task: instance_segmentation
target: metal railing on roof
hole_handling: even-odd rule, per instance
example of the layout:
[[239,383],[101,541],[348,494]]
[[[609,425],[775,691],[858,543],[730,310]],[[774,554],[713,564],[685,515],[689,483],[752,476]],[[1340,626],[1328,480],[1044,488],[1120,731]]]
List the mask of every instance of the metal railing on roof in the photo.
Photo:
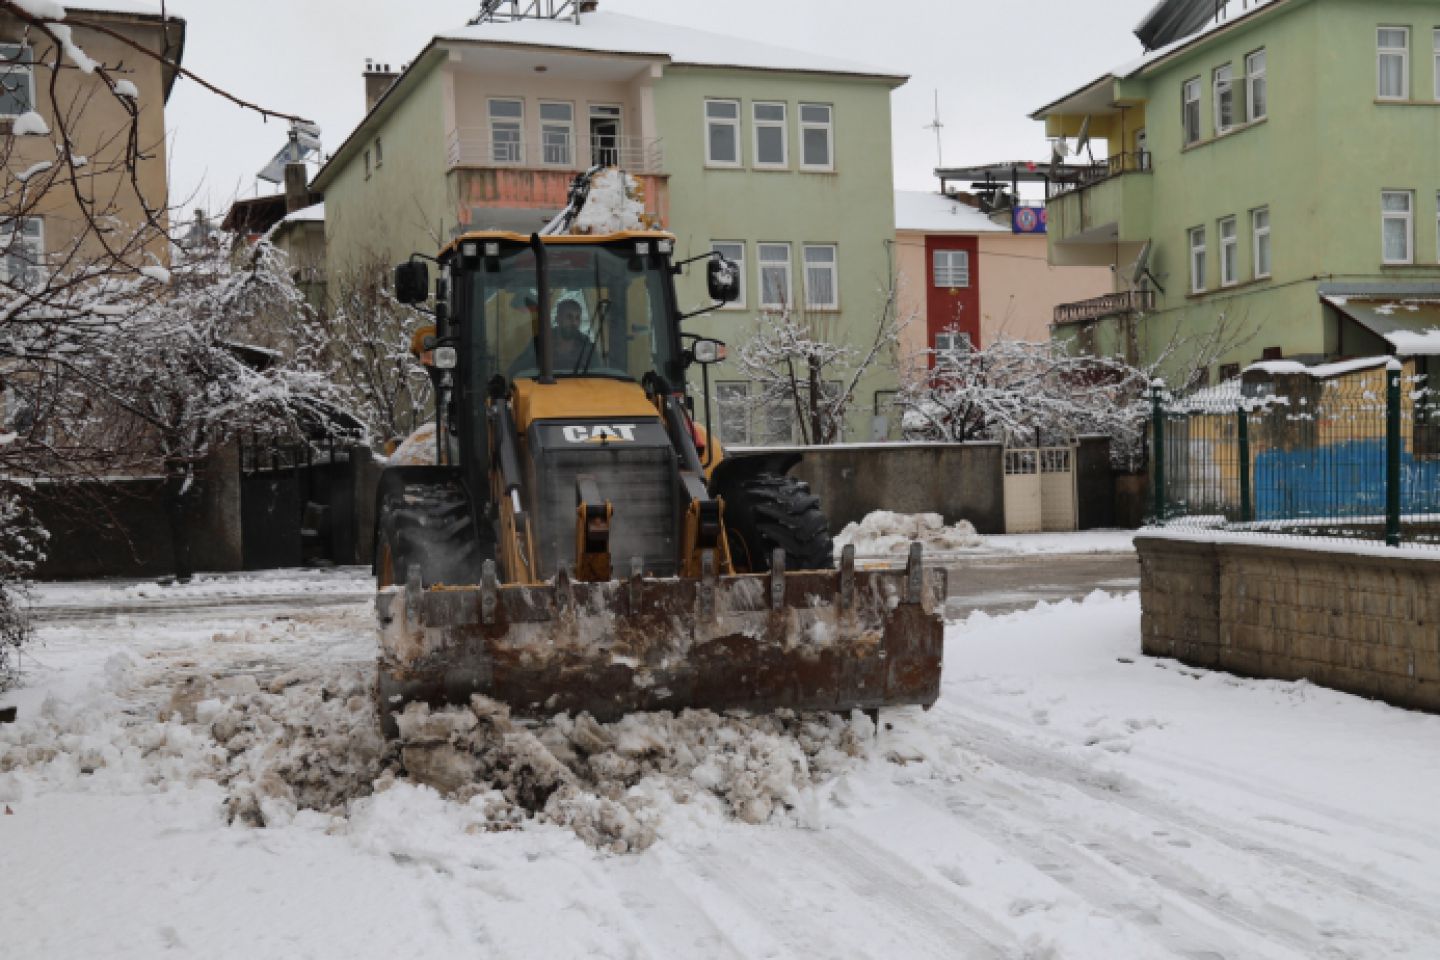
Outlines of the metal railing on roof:
[[1131,312],[1149,312],[1155,309],[1155,291],[1148,289],[1141,289],[1110,294],[1085,300],[1057,305],[1054,310],[1054,324],[1062,324],[1084,322]]
[[1078,166],[1064,166],[1058,178],[1051,180],[1047,186],[1047,199],[1054,199],[1065,194],[1081,190],[1114,177],[1129,173],[1151,173],[1152,154],[1148,151],[1138,151],[1117,154],[1096,163]]
[[663,139],[604,135],[581,136],[557,131],[528,138],[515,131],[485,127],[461,127],[451,131],[447,139],[448,166],[497,167],[578,171],[596,164],[619,167],[633,173],[657,174],[664,170]]

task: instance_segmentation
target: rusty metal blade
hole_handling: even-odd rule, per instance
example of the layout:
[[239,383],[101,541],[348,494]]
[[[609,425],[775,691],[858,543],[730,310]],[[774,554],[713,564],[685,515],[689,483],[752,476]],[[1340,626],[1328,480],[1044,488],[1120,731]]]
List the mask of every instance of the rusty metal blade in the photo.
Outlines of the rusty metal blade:
[[907,704],[930,705],[939,697],[946,572],[920,568],[918,556],[902,571],[856,571],[849,556],[839,571],[670,579],[648,579],[587,583],[561,578],[548,585],[434,589],[389,587],[377,596],[381,643],[377,693],[388,730],[393,728],[393,713],[412,701],[460,704],[477,692],[503,702],[521,716],[586,711],[606,721],[630,712],[684,708],[843,711]]

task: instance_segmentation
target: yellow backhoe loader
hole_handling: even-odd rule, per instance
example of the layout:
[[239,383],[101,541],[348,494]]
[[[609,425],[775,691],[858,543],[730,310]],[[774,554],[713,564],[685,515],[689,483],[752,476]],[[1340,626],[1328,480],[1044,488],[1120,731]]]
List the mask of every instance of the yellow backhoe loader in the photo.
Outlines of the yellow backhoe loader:
[[[572,227],[593,178],[619,172],[596,169],[576,178],[568,210],[537,235],[492,231],[462,234],[439,254],[433,325],[414,345],[437,387],[434,463],[386,468],[378,492],[376,556],[380,642],[377,696],[386,733],[395,734],[395,714],[409,702],[464,703],[476,692],[504,702],[521,716],[586,711],[605,721],[635,710],[717,709],[845,711],[934,702],[939,693],[946,574],[924,567],[916,543],[904,569],[858,570],[848,548],[836,570],[825,517],[807,486],[786,473],[800,458],[793,451],[726,453],[695,417],[685,373],[723,360],[724,344],[683,332],[673,276],[703,262],[714,307],[736,298],[738,267],[717,254],[675,263],[673,235],[646,229],[577,236]],[[432,298],[427,257],[396,268],[396,297],[413,304]]]

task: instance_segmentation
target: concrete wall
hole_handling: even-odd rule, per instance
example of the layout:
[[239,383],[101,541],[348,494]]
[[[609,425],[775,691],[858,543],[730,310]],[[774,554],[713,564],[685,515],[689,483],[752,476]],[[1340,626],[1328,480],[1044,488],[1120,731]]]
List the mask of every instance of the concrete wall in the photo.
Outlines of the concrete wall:
[[1173,657],[1191,665],[1257,677],[1310,682],[1412,708],[1440,712],[1440,557],[1367,555],[1276,544],[1190,542],[1143,534],[1135,539],[1141,562],[1142,650],[1149,656]]
[[910,513],[939,512],[948,524],[968,519],[982,535],[1004,533],[1003,472],[1003,446],[997,443],[952,444],[860,445],[801,448],[805,459],[790,473],[810,484],[829,520],[832,534],[878,510]]

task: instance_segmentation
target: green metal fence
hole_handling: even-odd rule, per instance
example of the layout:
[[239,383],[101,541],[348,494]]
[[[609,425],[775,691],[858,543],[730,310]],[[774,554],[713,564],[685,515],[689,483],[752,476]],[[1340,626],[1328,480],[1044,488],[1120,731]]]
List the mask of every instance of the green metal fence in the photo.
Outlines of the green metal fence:
[[1174,398],[1157,382],[1152,392],[1152,522],[1167,527],[1261,532],[1274,535],[1382,540],[1393,547],[1404,543],[1440,546],[1440,396],[1428,388],[1413,362],[1381,359],[1307,369],[1294,364],[1294,371]]

